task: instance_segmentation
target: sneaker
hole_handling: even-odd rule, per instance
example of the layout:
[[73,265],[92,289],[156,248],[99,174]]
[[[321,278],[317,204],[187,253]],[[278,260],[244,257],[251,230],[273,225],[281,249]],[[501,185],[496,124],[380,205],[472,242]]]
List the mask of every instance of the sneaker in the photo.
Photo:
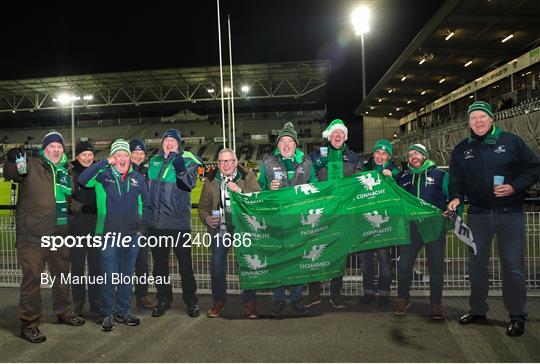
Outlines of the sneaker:
[[295,311],[298,313],[303,314],[307,312],[307,310],[303,303],[302,299],[301,298],[297,300],[292,300],[291,299],[290,304],[294,311]]
[[222,303],[217,301],[215,302],[214,302],[212,307],[207,311],[207,317],[210,318],[215,318],[219,316],[221,314],[220,313],[225,306],[226,305]]
[[114,328],[114,319],[113,315],[109,315],[105,317],[104,317],[102,322],[100,330],[104,332],[109,332],[113,330]]
[[306,298],[305,303],[305,307],[311,307],[320,304],[322,301],[320,295],[318,295],[310,293]]
[[123,316],[117,315],[115,317],[115,321],[119,323],[124,324],[128,326],[136,326],[140,324],[140,320],[138,317],[131,313],[127,313],[127,314]]
[[171,305],[169,301],[159,300],[155,306],[152,311],[151,316],[155,317],[159,317],[164,315],[166,311],[170,309]]
[[385,295],[381,295],[383,296],[379,296],[378,301],[378,307],[381,309],[385,309],[389,307],[390,301],[389,296]]
[[156,305],[156,303],[148,296],[144,296],[144,297],[136,299],[136,306],[148,309],[153,309]]
[[270,317],[276,319],[280,318],[281,314],[284,310],[286,306],[286,305],[285,301],[279,300],[275,300],[277,301],[274,301],[272,309],[270,313]]
[[442,306],[441,304],[437,304],[433,303],[432,305],[431,303],[431,315],[430,317],[435,320],[443,320],[444,318],[444,316]]
[[403,316],[411,305],[411,303],[409,299],[403,298],[398,298],[398,303],[397,307],[393,313],[394,315],[399,316]]
[[360,305],[364,305],[369,306],[375,299],[375,295],[373,294],[366,294],[360,299],[359,304]]
[[200,314],[200,308],[198,304],[192,304],[194,305],[189,305],[187,308],[187,312],[188,316],[193,317],[198,317]]
[[84,325],[85,321],[84,319],[73,312],[72,313],[67,315],[63,317],[58,317],[57,324],[64,324],[72,326],[80,326]]
[[32,343],[41,343],[47,340],[44,334],[36,327],[22,327],[21,330],[20,337]]
[[333,296],[330,298],[330,302],[333,306],[333,307],[338,309],[342,309],[346,307],[344,303],[344,299],[342,295],[336,295],[338,296]]
[[258,315],[256,309],[256,305],[255,301],[250,301],[246,303],[245,304],[246,315],[248,319],[257,319],[258,317]]

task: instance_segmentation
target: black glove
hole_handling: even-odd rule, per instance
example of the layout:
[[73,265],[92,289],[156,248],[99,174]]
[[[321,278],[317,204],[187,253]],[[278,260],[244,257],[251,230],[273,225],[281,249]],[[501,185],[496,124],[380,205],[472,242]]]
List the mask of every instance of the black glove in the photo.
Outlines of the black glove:
[[97,210],[95,206],[89,205],[83,205],[81,209],[81,213],[84,214],[96,214],[97,212]]
[[11,163],[16,163],[16,159],[19,154],[21,154],[25,153],[25,151],[19,148],[12,148],[14,149],[10,149],[7,153],[7,161]]
[[177,173],[183,171],[185,168],[185,159],[180,155],[178,155],[173,161],[172,163]]

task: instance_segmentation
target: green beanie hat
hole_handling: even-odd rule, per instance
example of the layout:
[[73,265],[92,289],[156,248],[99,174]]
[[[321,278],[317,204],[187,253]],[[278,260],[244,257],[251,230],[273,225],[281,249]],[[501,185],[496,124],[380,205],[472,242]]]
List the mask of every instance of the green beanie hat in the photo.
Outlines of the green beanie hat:
[[429,153],[427,149],[424,145],[417,143],[418,144],[414,144],[409,147],[408,146],[407,152],[413,150],[417,151],[423,155],[427,158],[429,158]]
[[112,143],[111,147],[110,156],[111,156],[118,151],[126,151],[129,155],[130,153],[131,155],[129,142],[123,139],[117,139]]
[[484,101],[476,101],[469,106],[468,110],[468,114],[470,117],[470,114],[474,111],[482,111],[488,115],[492,120],[494,118],[491,104],[488,103]]
[[333,131],[338,130],[343,130],[345,134],[345,140],[349,139],[348,138],[348,130],[344,123],[341,119],[336,119],[331,122],[323,132],[322,135],[323,139],[329,139]]
[[292,122],[287,122],[279,133],[276,140],[276,143],[279,143],[280,138],[284,136],[288,136],[294,139],[295,142],[298,147],[299,144],[297,134],[297,133],[294,128],[294,126]]
[[374,153],[378,150],[381,150],[388,153],[391,157],[393,154],[393,147],[390,141],[385,139],[381,139],[377,141],[376,142],[372,150],[372,153]]

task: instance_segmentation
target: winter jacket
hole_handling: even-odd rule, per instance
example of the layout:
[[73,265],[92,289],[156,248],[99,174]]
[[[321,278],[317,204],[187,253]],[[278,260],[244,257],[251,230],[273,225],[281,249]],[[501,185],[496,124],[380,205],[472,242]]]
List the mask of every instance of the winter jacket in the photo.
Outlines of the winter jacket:
[[[449,171],[450,179],[450,200],[457,198],[463,203],[466,195],[471,205],[480,208],[490,209],[495,208],[521,208],[525,195],[526,190],[540,180],[540,159],[519,136],[511,133],[505,132],[494,126],[491,132],[481,140],[469,137],[458,144],[452,152]],[[495,197],[493,180],[495,175],[504,176],[504,184],[510,184],[516,192],[512,195],[504,197]]]
[[399,175],[401,172],[392,159],[387,162],[382,166],[376,165],[372,157],[369,160],[364,163],[363,168],[364,171],[375,170],[381,174],[383,169],[387,169],[390,170],[394,179],[397,179]]
[[318,181],[310,158],[304,155],[304,154],[300,149],[296,149],[293,159],[293,163],[294,173],[293,178],[289,179],[286,166],[280,154],[278,149],[276,149],[273,154],[267,157],[262,164],[258,181],[262,190],[269,190],[271,181],[275,179],[275,172],[279,172],[283,176],[281,180],[281,187],[288,187],[303,184],[316,182]]
[[[349,176],[362,171],[363,169],[363,165],[360,159],[356,153],[348,148],[347,144],[343,144],[345,149],[343,153],[343,176]],[[310,156],[314,166],[316,170],[316,174],[318,181],[325,181],[328,179],[328,175],[327,158],[322,158],[321,155],[320,148],[315,148],[312,152]],[[333,147],[328,144],[327,146],[329,149]]]
[[149,163],[148,173],[149,183],[149,201],[148,208],[144,210],[143,221],[145,229],[191,230],[191,191],[196,185],[198,175],[197,173],[198,167],[203,165],[199,158],[190,152],[183,151],[182,156],[185,161],[185,168],[181,171],[176,171],[173,163],[174,159],[178,157],[178,153],[171,153],[165,158],[162,150],[160,153],[152,158]]
[[70,234],[77,235],[85,235],[94,233],[97,219],[96,193],[94,188],[88,188],[78,182],[78,177],[87,167],[82,166],[78,160],[74,160],[70,164],[68,168],[72,177],[73,193],[70,202],[68,220]]
[[122,181],[122,175],[117,171],[115,167],[110,165],[107,159],[104,159],[87,168],[79,175],[78,180],[83,186],[96,189],[97,214],[96,235],[100,235],[110,232],[118,232],[127,235],[133,235],[140,231],[140,223],[142,211],[146,205],[148,200],[148,191],[145,179],[141,174],[133,170],[131,165],[126,178]]
[[448,199],[448,173],[437,168],[435,164],[431,161],[427,160],[421,168],[417,171],[415,171],[410,168],[401,173],[397,181],[399,185],[413,195],[437,207],[442,210],[446,210],[446,207]]

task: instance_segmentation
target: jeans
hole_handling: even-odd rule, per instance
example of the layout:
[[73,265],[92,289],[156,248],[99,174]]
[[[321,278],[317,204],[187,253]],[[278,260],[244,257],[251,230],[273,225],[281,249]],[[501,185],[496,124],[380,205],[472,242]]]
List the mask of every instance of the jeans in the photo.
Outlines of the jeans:
[[429,243],[424,244],[415,224],[411,224],[411,241],[409,245],[400,245],[400,249],[398,267],[398,298],[410,299],[410,288],[413,275],[413,267],[419,251],[424,247],[426,251],[427,260],[429,269],[430,279],[430,304],[442,304],[443,281],[444,265],[444,259],[446,235],[444,230],[438,239]]
[[[226,303],[226,270],[228,261],[227,257],[230,247],[225,247],[222,239],[215,239],[215,233],[212,237],[212,244],[211,248],[212,252],[211,265],[211,280],[212,294],[214,302],[220,302],[224,304]],[[256,301],[256,290],[248,290],[243,293],[245,303],[252,301]]]
[[525,229],[525,217],[522,209],[481,209],[470,206],[467,223],[472,232],[477,248],[476,257],[470,248],[469,253],[469,262],[468,266],[471,286],[470,302],[470,314],[485,315],[489,309],[486,301],[489,288],[489,273],[488,268],[492,238],[496,234],[498,251],[502,268],[503,288],[503,302],[511,318],[523,320],[526,315],[525,309],[526,299],[526,284],[524,264]]
[[[336,277],[331,280],[330,285],[330,293],[331,297],[335,297],[341,295],[341,289],[343,285],[343,277]],[[312,282],[308,284],[309,290],[310,295],[319,296],[320,296],[321,292],[321,282]]]
[[[292,301],[296,301],[302,298],[303,285],[292,285],[294,286],[290,286],[290,291],[289,300]],[[286,297],[285,286],[281,286],[274,289],[273,290],[273,297],[274,301],[284,301]]]
[[100,251],[101,265],[102,274],[106,277],[106,282],[101,285],[101,315],[106,316],[116,314],[123,316],[130,312],[132,293],[132,286],[131,282],[125,284],[122,280],[120,284],[112,284],[113,273],[119,273],[126,279],[131,280],[134,270],[135,262],[140,247],[136,243],[138,239],[138,235],[133,235],[131,242],[134,246],[125,247],[111,246],[112,239],[108,239],[106,248]]
[[[172,236],[174,241],[179,237],[177,246],[173,246],[173,251],[179,263],[179,270],[181,278],[182,294],[183,300],[188,307],[197,304],[196,290],[197,288],[192,266],[191,247],[191,242],[188,237],[192,234],[190,230],[179,230],[149,229],[149,235],[157,236]],[[151,247],[154,262],[153,271],[153,277],[163,277],[164,284],[156,284],[157,293],[156,298],[160,301],[172,302],[173,296],[172,287],[169,281],[169,259],[171,247],[167,245],[163,242],[161,246]]]
[[[148,256],[149,250],[148,246],[140,247],[140,249],[136,260],[135,267],[135,272],[136,276],[140,277],[145,275],[148,276]],[[141,283],[135,285],[135,295],[138,300],[148,295],[148,284],[147,282],[143,284]]]
[[[71,273],[73,277],[79,277],[84,276],[85,268],[85,261],[88,265],[88,273],[89,277],[101,276],[100,267],[100,249],[95,247],[85,247],[74,247],[70,248]],[[72,296],[74,305],[84,305],[86,292],[86,284],[71,284]],[[88,284],[88,300],[91,308],[97,307],[100,299],[100,289],[98,284]]]
[[392,279],[391,274],[391,265],[390,248],[384,248],[382,249],[378,249],[371,251],[367,251],[359,253],[359,256],[361,260],[361,265],[363,273],[363,290],[364,294],[375,294],[375,289],[374,280],[375,276],[373,260],[375,253],[377,254],[379,264],[380,274],[378,285],[379,296],[390,296],[390,288]]

